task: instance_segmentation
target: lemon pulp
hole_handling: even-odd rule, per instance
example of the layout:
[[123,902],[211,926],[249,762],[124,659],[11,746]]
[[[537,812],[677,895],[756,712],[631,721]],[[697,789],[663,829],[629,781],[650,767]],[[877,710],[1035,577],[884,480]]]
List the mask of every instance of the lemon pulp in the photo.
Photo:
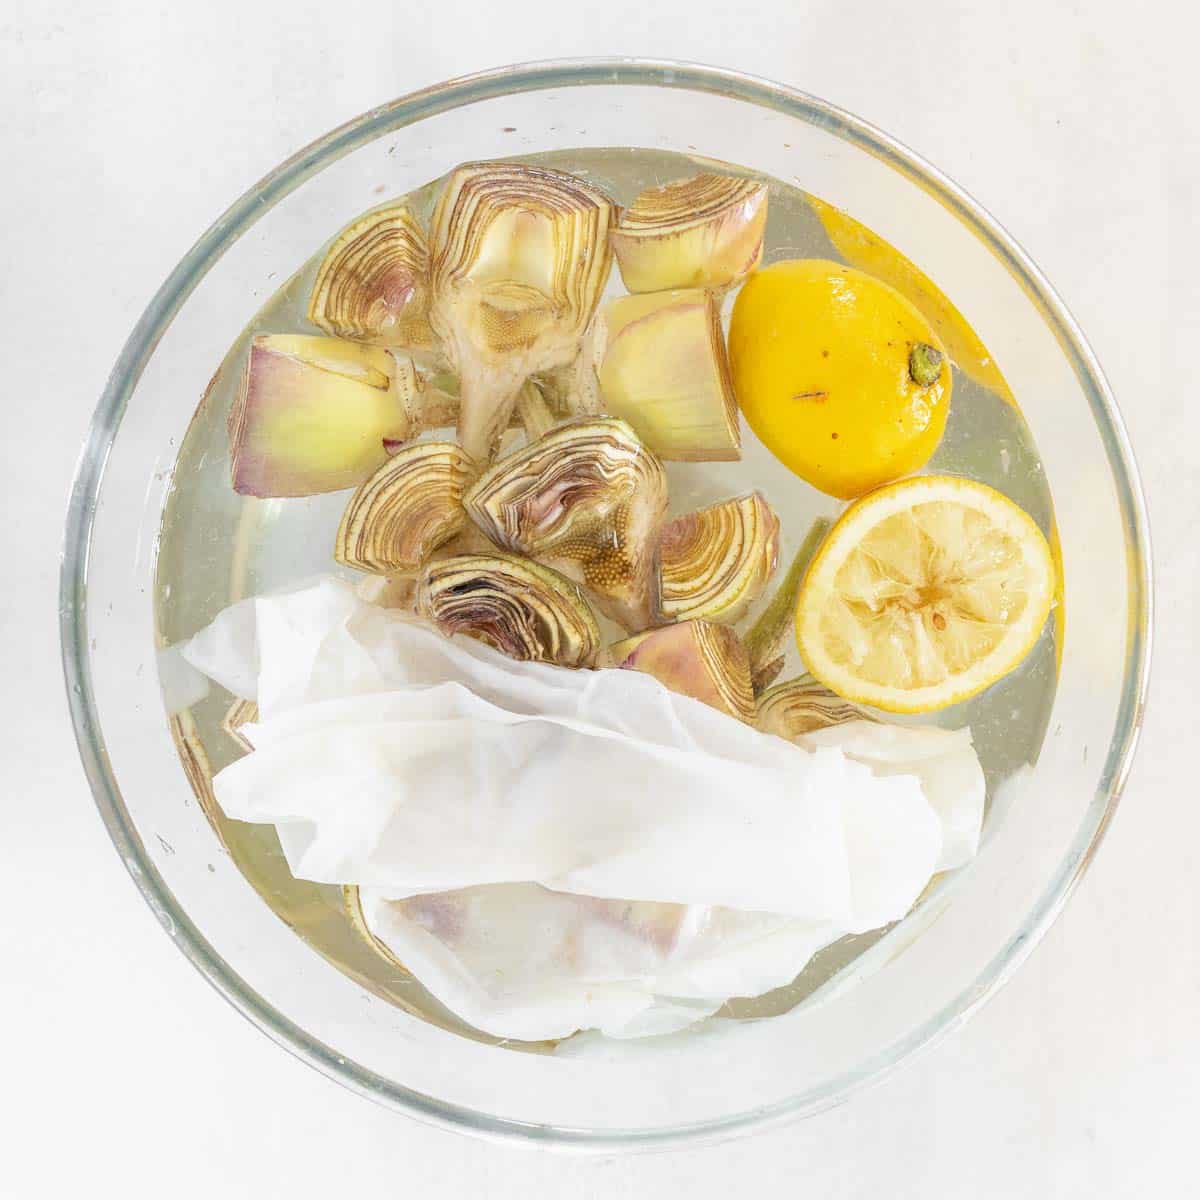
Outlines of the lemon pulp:
[[796,623],[799,651],[813,674],[843,697],[890,711],[927,712],[968,698],[1013,669],[1026,656],[1042,629],[1054,595],[1056,573],[1045,537],[1026,513],[993,488],[957,477],[928,475],[882,488],[851,506],[835,526],[810,567],[798,599]]

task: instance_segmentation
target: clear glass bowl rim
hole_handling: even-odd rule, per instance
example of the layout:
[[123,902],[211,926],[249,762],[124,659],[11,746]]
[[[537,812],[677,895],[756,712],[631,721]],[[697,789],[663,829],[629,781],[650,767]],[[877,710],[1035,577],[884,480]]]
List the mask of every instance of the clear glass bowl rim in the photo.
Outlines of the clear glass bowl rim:
[[[955,1028],[1004,984],[1052,924],[1095,855],[1119,802],[1140,733],[1149,678],[1152,613],[1151,551],[1145,502],[1128,435],[1096,356],[1069,311],[1035,264],[990,214],[941,172],[883,131],[838,107],[785,85],[736,71],[677,61],[633,58],[590,58],[517,64],[449,80],[372,109],[316,140],[271,171],[222,214],[175,267],[142,314],[119,356],[96,409],[79,461],[68,507],[60,581],[60,631],[66,692],[78,748],[98,809],[116,848],[151,909],[195,967],[243,1015],[281,1046],[350,1090],[424,1121],[485,1136],[607,1152],[722,1138],[826,1109]],[[774,1106],[674,1130],[603,1132],[522,1124],[451,1104],[408,1089],[338,1054],[284,1016],[233,972],[183,911],[153,865],[125,807],[106,753],[92,687],[87,628],[87,582],[91,534],[107,459],[129,399],[161,335],[212,265],[260,216],[323,167],[385,132],[446,111],[510,94],[554,88],[603,85],[664,87],[710,93],[760,106],[817,126],[869,152],[931,193],[991,251],[1023,288],[1058,340],[1087,396],[1106,453],[1127,535],[1130,612],[1125,670],[1118,714],[1098,790],[1070,852],[1015,936],[970,987],[887,1052],[835,1081]]]

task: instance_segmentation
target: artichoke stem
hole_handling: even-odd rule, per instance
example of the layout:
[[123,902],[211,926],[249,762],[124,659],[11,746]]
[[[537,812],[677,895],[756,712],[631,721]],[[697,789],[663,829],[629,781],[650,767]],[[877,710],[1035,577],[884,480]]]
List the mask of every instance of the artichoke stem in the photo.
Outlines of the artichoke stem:
[[818,518],[811,526],[793,561],[771,600],[755,622],[745,639],[745,645],[750,661],[752,677],[756,679],[765,678],[768,684],[774,677],[766,674],[774,659],[779,657],[788,631],[792,626],[798,593],[810,561],[830,528],[831,522],[825,518]]

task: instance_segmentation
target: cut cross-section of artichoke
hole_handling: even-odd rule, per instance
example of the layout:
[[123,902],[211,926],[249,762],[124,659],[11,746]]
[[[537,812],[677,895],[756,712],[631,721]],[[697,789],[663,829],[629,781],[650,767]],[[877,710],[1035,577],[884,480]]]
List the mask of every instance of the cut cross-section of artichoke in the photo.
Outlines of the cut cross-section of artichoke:
[[384,575],[404,574],[418,569],[432,551],[450,541],[467,523],[462,501],[464,490],[476,473],[470,458],[455,442],[425,441],[403,447],[356,490],[345,511],[335,539],[334,558],[347,566]]
[[662,465],[639,441],[627,423],[613,418],[578,418],[560,425],[526,447],[494,464],[470,489],[463,500],[468,514],[494,543],[552,565],[590,590],[602,611],[629,630],[645,629],[655,608],[653,553],[656,533],[667,504],[667,482]]
[[757,180],[707,173],[643,191],[623,214],[611,237],[622,278],[629,292],[640,293],[697,287],[720,288],[729,286],[756,268],[761,260],[767,214],[767,184]]
[[841,698],[808,674],[769,688],[759,697],[756,726],[761,730],[791,740],[809,732],[855,720],[876,720],[867,711]]
[[319,267],[309,302],[308,319],[331,335],[382,346],[428,351],[434,340],[428,318],[429,296],[429,255],[425,235],[417,218],[405,203],[394,203],[365,214],[339,233]]
[[481,640],[514,659],[550,662],[569,667],[590,666],[599,647],[600,633],[594,616],[574,583],[545,566],[508,555],[496,553],[461,555],[431,561],[424,569],[418,593],[418,610],[448,636],[461,633]]
[[452,171],[437,201],[431,228],[431,322],[461,383],[458,439],[477,462],[488,462],[509,419],[520,387],[530,375],[574,363],[612,267],[608,236],[617,208],[601,190],[569,175],[544,168],[510,163],[475,163]]
[[658,546],[660,586],[659,611],[662,621],[673,621],[700,618],[730,625],[738,621],[762,592],[778,564],[779,519],[763,496],[757,491],[738,498],[723,501],[672,520],[661,530]]

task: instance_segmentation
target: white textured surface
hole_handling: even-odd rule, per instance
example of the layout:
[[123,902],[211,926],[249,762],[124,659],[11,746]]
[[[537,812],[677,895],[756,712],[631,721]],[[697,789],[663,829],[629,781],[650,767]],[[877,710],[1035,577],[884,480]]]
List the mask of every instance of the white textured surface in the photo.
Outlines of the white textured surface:
[[[613,0],[601,5],[359,2],[62,3],[5,0],[0,6],[0,325],[7,423],[0,444],[4,569],[0,600],[0,660],[6,669],[0,741],[0,886],[8,903],[0,929],[0,1026],[5,1030],[3,1192],[18,1199],[116,1193],[130,1197],[320,1197],[380,1192],[425,1197],[716,1197],[776,1188],[821,1197],[1118,1197],[1185,1194],[1193,1185],[1193,1133],[1200,1114],[1200,814],[1195,789],[1200,408],[1184,328],[1196,329],[1195,162],[1170,147],[1194,136],[1195,65],[1183,60],[1189,34],[1166,3],[937,0],[910,6],[804,0],[731,6]],[[930,158],[987,205],[1044,267],[1090,335],[1122,402],[1151,496],[1160,595],[1155,686],[1141,755],[1110,839],[1065,915],[1008,988],[965,1028],[870,1092],[809,1122],[726,1146],[623,1160],[581,1160],[488,1145],[407,1122],[345,1093],[282,1053],[215,997],[160,931],[110,848],[74,757],[57,668],[56,547],[75,450],[120,343],[163,276],[217,212],[293,149],[369,106],[449,75],[508,61],[590,52],[668,55],[735,66],[800,85],[879,123]]]

